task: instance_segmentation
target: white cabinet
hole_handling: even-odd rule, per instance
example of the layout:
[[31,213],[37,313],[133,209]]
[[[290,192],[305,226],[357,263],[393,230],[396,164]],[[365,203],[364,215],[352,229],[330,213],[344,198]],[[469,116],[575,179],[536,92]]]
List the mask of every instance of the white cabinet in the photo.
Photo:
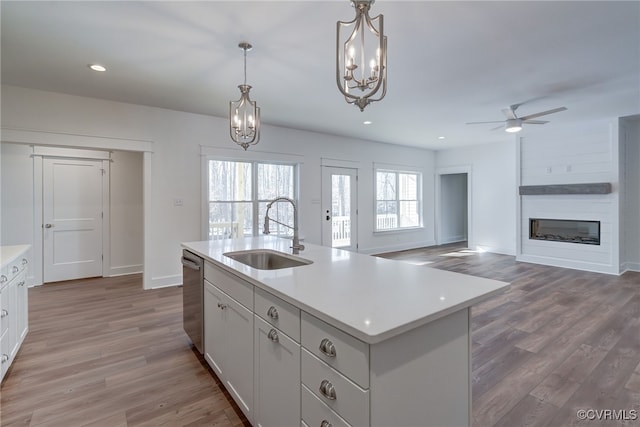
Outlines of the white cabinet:
[[257,427],[319,426],[328,427],[370,426],[375,427],[402,426],[470,426],[471,402],[470,374],[471,344],[469,329],[469,308],[462,309],[377,343],[367,343],[305,311],[304,307],[292,304],[268,292],[262,287],[248,282],[207,261],[205,265],[205,301],[204,350],[206,359],[250,422]]
[[[246,289],[250,289],[252,295],[253,291],[253,286],[241,280],[220,272],[220,274],[207,274],[209,269],[205,267],[204,306],[205,359],[216,373],[249,421],[253,421],[253,342],[254,338],[253,319],[253,301],[252,296],[248,307],[240,303],[234,296],[247,302],[246,297]],[[220,287],[227,289],[232,295],[225,293]]]
[[262,427],[292,427],[300,425],[300,310],[292,305],[259,288],[255,288],[254,310],[255,314],[254,371],[254,396],[255,400],[254,425]]
[[343,332],[308,314],[303,312],[301,322],[301,336],[302,346],[301,379],[306,395],[302,400],[302,418],[309,425],[342,425],[365,426],[369,424],[369,345]]
[[300,345],[290,337],[280,330],[274,327],[256,315],[255,320],[255,362],[254,378],[255,402],[254,425],[262,427],[294,427],[300,425]]
[[27,261],[25,254],[29,247],[27,244],[19,246],[4,246],[1,253],[2,265],[0,269],[0,380],[4,379],[6,373],[17,354],[28,331],[28,292],[26,282],[26,273]]

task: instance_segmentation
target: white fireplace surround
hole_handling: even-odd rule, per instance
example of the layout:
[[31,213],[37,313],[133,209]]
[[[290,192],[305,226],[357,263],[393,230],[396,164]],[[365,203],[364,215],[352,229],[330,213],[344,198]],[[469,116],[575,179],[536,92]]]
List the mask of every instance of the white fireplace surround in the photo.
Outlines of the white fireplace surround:
[[[520,137],[517,149],[518,175],[518,222],[516,260],[521,261],[618,275],[624,271],[621,260],[621,245],[620,224],[624,215],[621,211],[621,177],[625,167],[624,159],[619,156],[620,147],[626,142],[619,139],[618,130],[618,119],[579,135],[574,133],[540,134]],[[600,222],[600,244],[577,244],[569,242],[530,239],[529,228],[531,218],[589,221]]]

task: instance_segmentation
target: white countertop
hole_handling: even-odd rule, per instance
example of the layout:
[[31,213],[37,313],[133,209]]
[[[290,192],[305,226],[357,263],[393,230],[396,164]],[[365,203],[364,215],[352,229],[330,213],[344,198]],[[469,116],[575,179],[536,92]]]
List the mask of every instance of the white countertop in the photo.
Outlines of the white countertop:
[[217,265],[309,313],[370,344],[377,343],[477,303],[508,288],[508,283],[451,272],[305,243],[306,249],[297,256],[314,262],[310,265],[274,270],[258,270],[222,255],[227,252],[259,248],[272,249],[291,254],[290,240],[266,236],[253,238],[182,243],[183,247],[201,256]]
[[29,249],[30,245],[14,245],[12,246],[0,246],[0,265],[3,267],[9,264]]

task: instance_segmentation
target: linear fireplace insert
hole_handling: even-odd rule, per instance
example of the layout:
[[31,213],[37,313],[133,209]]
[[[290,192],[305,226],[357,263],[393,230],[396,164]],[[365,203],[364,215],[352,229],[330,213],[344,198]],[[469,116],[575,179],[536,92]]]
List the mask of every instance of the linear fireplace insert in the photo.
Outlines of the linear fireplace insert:
[[584,244],[596,245],[600,245],[600,221],[571,220],[557,219],[552,219],[530,218],[529,235],[530,239],[539,240],[555,241]]

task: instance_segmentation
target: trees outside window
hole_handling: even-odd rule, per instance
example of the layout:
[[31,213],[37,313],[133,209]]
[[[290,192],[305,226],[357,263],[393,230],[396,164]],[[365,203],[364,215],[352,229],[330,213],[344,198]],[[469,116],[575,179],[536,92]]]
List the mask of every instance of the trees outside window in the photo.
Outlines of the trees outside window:
[[[253,162],[212,160],[208,160],[208,239],[214,240],[247,236],[256,236],[262,233],[267,203],[277,197],[284,196],[295,200],[297,185],[296,165]],[[269,216],[279,222],[293,226],[293,209],[289,203],[276,203],[270,211]],[[270,229],[272,235],[291,236],[293,231],[272,221]]]
[[421,173],[376,169],[376,194],[375,231],[385,231],[419,227],[422,225],[421,187]]

